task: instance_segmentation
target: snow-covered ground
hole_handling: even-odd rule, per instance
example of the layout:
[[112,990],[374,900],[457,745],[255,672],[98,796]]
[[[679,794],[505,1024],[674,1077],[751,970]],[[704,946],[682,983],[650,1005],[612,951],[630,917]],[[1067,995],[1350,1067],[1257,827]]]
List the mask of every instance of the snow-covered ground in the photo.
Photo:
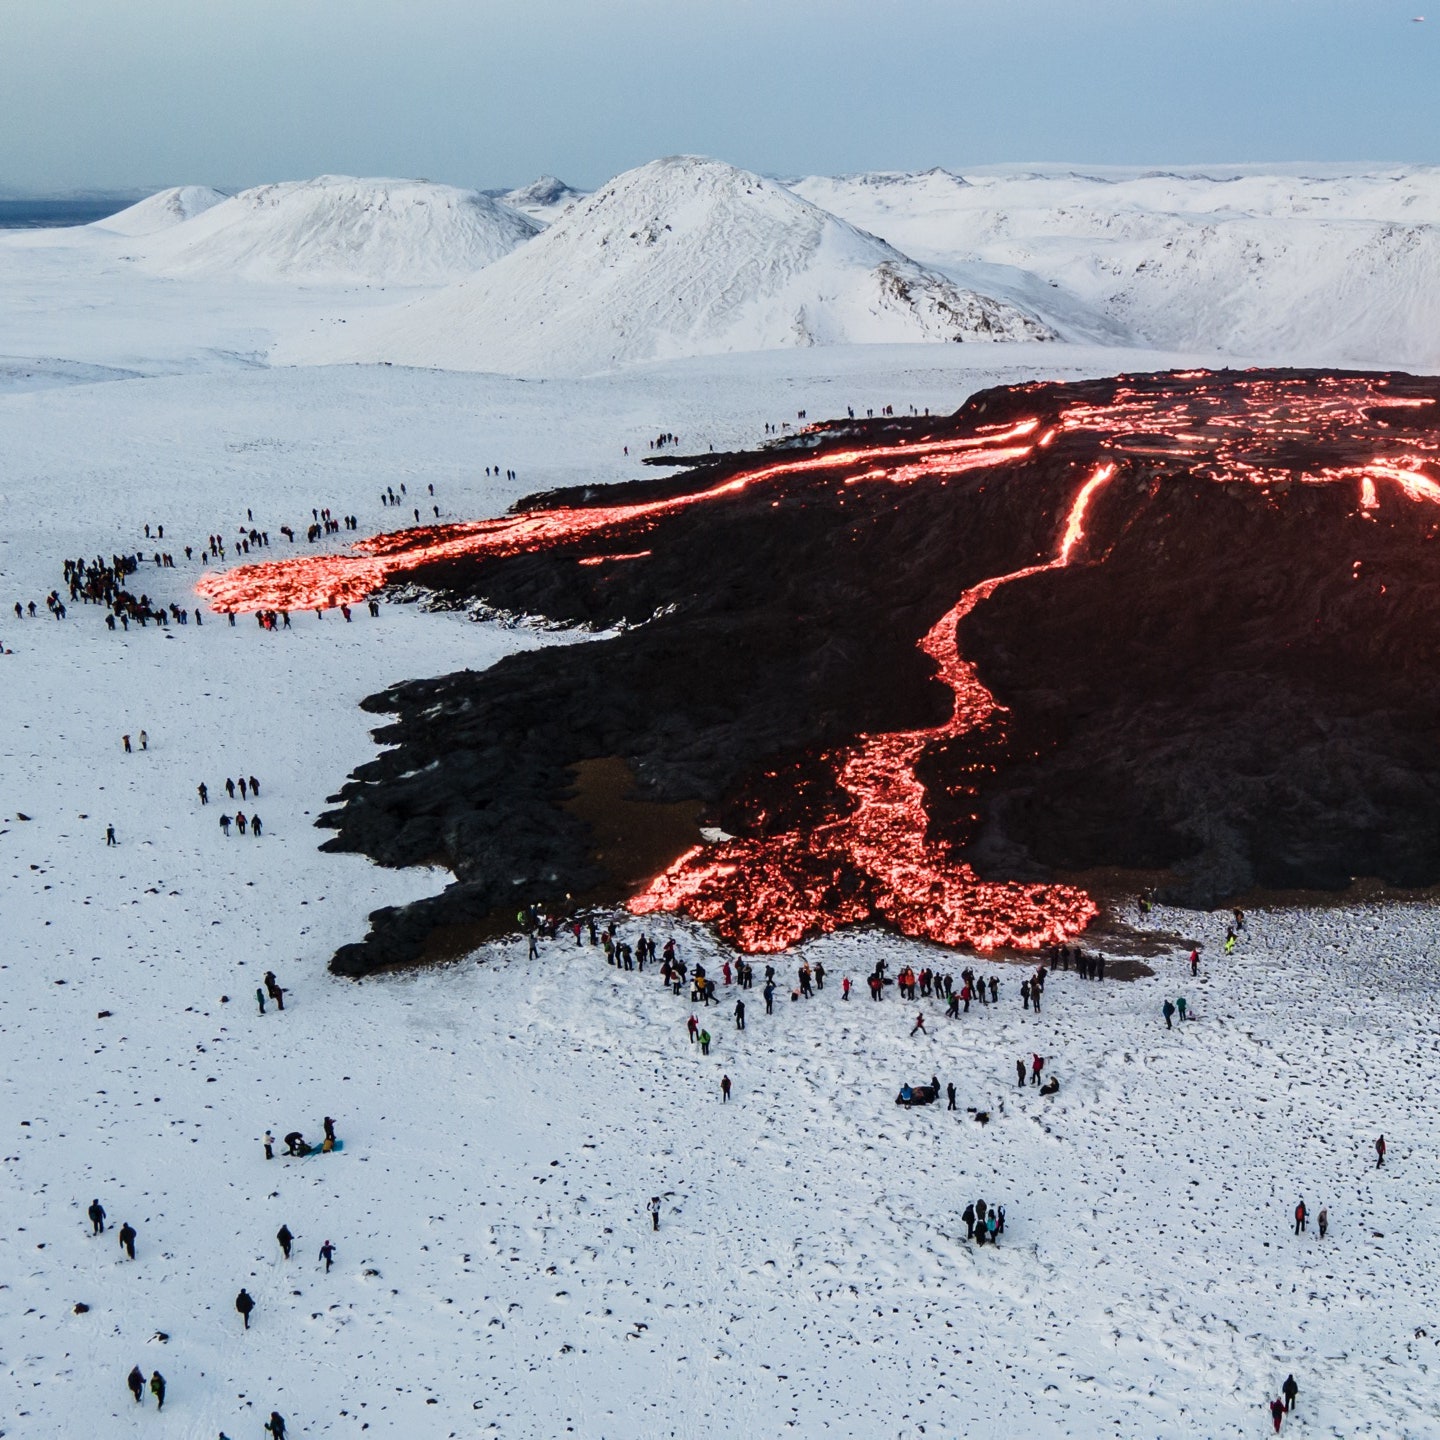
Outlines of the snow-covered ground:
[[[396,522],[378,496],[389,485],[448,517],[495,513],[532,489],[634,477],[646,439],[665,429],[693,449],[760,443],[766,424],[882,407],[947,410],[984,384],[1190,363],[1203,357],[1064,345],[858,346],[680,360],[586,380],[537,381],[382,367],[266,369],[271,345],[332,305],[394,302],[393,292],[152,276],[124,259],[127,238],[93,232],[0,239],[0,643],[0,856],[6,936],[0,955],[0,1430],[9,1437],[256,1436],[273,1407],[299,1436],[1076,1436],[1250,1436],[1269,1432],[1263,1403],[1291,1370],[1302,1388],[1295,1430],[1328,1437],[1439,1435],[1436,1125],[1425,1102],[1434,1077],[1432,910],[1423,904],[1254,913],[1238,954],[1221,957],[1224,917],[1158,913],[1149,924],[1207,944],[1199,981],[1168,946],[1149,981],[1098,985],[1056,975],[1038,1017],[1019,1007],[1019,970],[1001,967],[1002,1003],[950,1023],[928,1002],[930,1035],[909,1039],[914,1006],[838,995],[879,957],[962,969],[963,959],[874,933],[837,935],[806,950],[830,972],[823,994],[766,1015],[757,989],[740,1035],[725,987],[706,1058],[685,1040],[686,1001],[574,944],[497,944],[454,966],[349,985],[324,969],[373,908],[437,889],[445,878],[318,852],[313,816],[373,745],[357,701],[389,684],[572,638],[387,604],[378,618],[300,615],[278,636],[244,622],[108,633],[94,607],[17,622],[10,607],[60,586],[64,557],[168,549],[179,568],[139,572],[152,597],[184,603],[200,567],[182,556],[212,534],[300,525],[320,506],[360,516],[362,534]],[[262,1132],[316,1134],[329,1113],[346,1143],[340,1155],[265,1162]],[[1007,1234],[995,1250],[968,1248],[958,1213],[979,1196],[1007,1205]],[[896,1109],[898,1083],[935,1074],[958,1085],[960,1111]],[[1014,1062],[1038,1050],[1063,1084],[1054,1100],[1015,1088]],[[130,1401],[123,1378],[135,1363],[170,1383],[163,1417]],[[1299,1198],[1331,1214],[1328,1240],[1288,1233]],[[258,1015],[252,994],[267,968],[288,988],[286,1013]],[[217,818],[238,808],[264,816],[265,837],[222,836]],[[667,925],[685,959],[721,957],[704,933]],[[224,776],[259,776],[260,801],[225,803]],[[1166,1032],[1160,1001],[1184,993],[1196,1019]],[[137,1261],[123,1260],[113,1231],[128,1220],[139,1230]],[[248,1335],[231,1306],[242,1284],[259,1303]],[[85,1209],[97,1197],[110,1215],[106,1236],[91,1239]],[[288,1267],[272,1237],[283,1221],[299,1238]],[[643,1212],[654,1193],[666,1197],[658,1235]],[[1370,1144],[1383,1131],[1391,1158],[1377,1175]],[[325,1238],[338,1248],[328,1277],[316,1257]]]

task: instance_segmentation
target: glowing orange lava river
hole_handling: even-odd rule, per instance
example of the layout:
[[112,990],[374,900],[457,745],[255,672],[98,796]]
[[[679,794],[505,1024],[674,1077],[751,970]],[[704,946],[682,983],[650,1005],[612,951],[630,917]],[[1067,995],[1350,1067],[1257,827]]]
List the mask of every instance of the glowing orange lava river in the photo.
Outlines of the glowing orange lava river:
[[1042,459],[1067,488],[1048,492],[1039,523],[1050,539],[1020,565],[968,585],[917,641],[953,700],[947,719],[927,728],[861,734],[811,757],[844,801],[819,823],[780,822],[685,852],[628,901],[637,915],[678,911],[706,923],[744,952],[774,952],[838,927],[877,920],[907,935],[984,950],[1063,943],[1081,933],[1098,912],[1092,896],[1072,885],[983,879],[957,854],[979,825],[977,788],[962,780],[948,789],[951,808],[973,799],[970,830],[937,835],[920,766],[937,747],[970,738],[977,782],[985,755],[1003,747],[1007,713],[960,649],[962,623],[1000,590],[1052,572],[1104,563],[1107,535],[1124,501],[1110,498],[1122,480],[1158,485],[1166,478],[1255,486],[1273,504],[1291,486],[1349,486],[1361,522],[1387,503],[1440,505],[1433,398],[1399,391],[1383,376],[1217,376],[1196,372],[1116,385],[1103,403],[1078,400],[1020,414],[1026,386],[1012,392],[1008,415],[986,424],[981,414],[876,434],[876,443],[857,443],[855,427],[815,430],[812,449],[730,463],[722,478],[694,471],[692,488],[660,481],[652,489],[676,492],[624,503],[558,505],[465,524],[427,526],[371,537],[344,553],[307,556],[206,575],[197,588],[217,611],[302,610],[359,602],[381,587],[434,567],[559,551],[598,578],[623,562],[642,564],[665,545],[664,522],[693,506],[717,506],[774,493],[776,505],[801,481],[838,503],[858,486],[1026,485]]

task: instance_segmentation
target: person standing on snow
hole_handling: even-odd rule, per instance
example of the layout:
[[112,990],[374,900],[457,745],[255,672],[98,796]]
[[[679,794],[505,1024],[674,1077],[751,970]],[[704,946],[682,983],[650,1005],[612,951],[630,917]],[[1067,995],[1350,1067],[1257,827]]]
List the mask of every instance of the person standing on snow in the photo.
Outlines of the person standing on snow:
[[1024,1060],[1021,1058],[1016,1060],[1017,1072],[1017,1084],[1023,1088],[1026,1082],[1026,1069]]
[[842,978],[842,1000],[849,1001],[852,982],[848,975]]
[[244,1329],[248,1331],[250,1316],[255,1306],[255,1301],[242,1286],[235,1300],[235,1308],[242,1316]]
[[1308,1214],[1307,1208],[1302,1199],[1297,1205],[1294,1212],[1295,1222],[1295,1232],[1296,1236],[1306,1229]]
[[722,1098],[722,1102],[728,1102],[731,1094],[732,1083],[728,1075],[722,1075],[721,1084]]
[[286,1432],[286,1423],[278,1412],[272,1412],[269,1421],[262,1427],[270,1433],[273,1440],[285,1440]]
[[107,847],[118,846],[114,824],[108,824],[106,830],[106,843]]
[[652,1231],[658,1231],[660,1214],[661,1202],[659,1196],[653,1196],[648,1204],[647,1209],[652,1220]]
[[1199,954],[1198,947],[1194,947],[1190,954],[1189,961],[1193,978],[1198,975]]
[[773,1000],[775,992],[775,987],[773,981],[768,981],[762,992],[766,1008],[766,1015],[773,1014]]
[[946,1090],[948,1103],[947,1109],[952,1111],[957,1109],[957,1094],[956,1087],[953,1082],[947,1084]]
[[208,805],[208,786],[202,781],[197,787],[197,791],[202,805]]
[[134,1366],[128,1376],[126,1382],[137,1404],[143,1403],[143,1396],[145,1384],[145,1377],[138,1366]]
[[1032,1058],[1032,1066],[1031,1083],[1037,1087],[1040,1085],[1040,1075],[1045,1063],[1043,1057],[1035,1053]]
[[1176,1008],[1172,1001],[1167,998],[1162,1007],[1162,1013],[1164,1017],[1167,1029],[1173,1029],[1172,1019]]
[[277,1240],[282,1250],[283,1256],[286,1261],[291,1260],[291,1249],[294,1237],[287,1224],[283,1223],[276,1235]]
[[120,1247],[127,1255],[130,1260],[135,1260],[135,1244],[137,1233],[127,1220],[118,1233]]
[[1285,1413],[1285,1407],[1282,1399],[1276,1398],[1270,1402],[1270,1409],[1275,1433],[1279,1433]]
[[106,1213],[97,1198],[93,1200],[87,1211],[88,1216],[92,1224],[92,1235],[98,1235],[104,1232]]
[[974,1203],[967,1203],[961,1217],[967,1226],[967,1239],[974,1239],[976,1217]]
[[745,1005],[743,1000],[737,1000],[735,1005],[734,1014],[735,1022],[737,1030],[743,1031],[745,1028]]
[[274,1158],[274,1135],[267,1129],[263,1137],[263,1144],[265,1157],[268,1161]]
[[1387,1146],[1383,1135],[1376,1139],[1375,1144],[1375,1148],[1377,1155],[1377,1168],[1383,1167]]
[[1176,1003],[1179,1020],[1183,1023],[1187,1018],[1187,1001],[1185,996],[1178,996]]
[[265,991],[258,986],[255,993],[260,1015],[266,1014],[265,1003]]
[[150,1378],[149,1387],[157,1400],[157,1409],[163,1411],[166,1389],[166,1382],[159,1371],[155,1370]]
[[1298,1393],[1298,1385],[1294,1378],[1293,1374],[1289,1374],[1282,1386],[1282,1392],[1285,1402],[1285,1408],[1287,1413],[1293,1410]]
[[1322,1207],[1317,1217],[1317,1226],[1319,1237],[1323,1242],[1328,1230],[1328,1208]]

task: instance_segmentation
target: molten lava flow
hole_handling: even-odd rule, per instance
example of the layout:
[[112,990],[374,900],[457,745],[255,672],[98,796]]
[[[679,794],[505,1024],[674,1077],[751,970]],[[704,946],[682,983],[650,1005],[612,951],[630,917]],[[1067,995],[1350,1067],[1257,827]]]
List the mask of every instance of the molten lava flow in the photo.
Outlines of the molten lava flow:
[[[864,735],[814,758],[846,798],[838,813],[818,825],[776,824],[776,833],[754,834],[686,852],[630,902],[636,913],[683,912],[708,923],[746,952],[772,952],[846,924],[881,918],[907,934],[952,944],[1035,947],[1077,935],[1097,911],[1089,895],[1070,886],[984,881],[958,856],[979,826],[978,803],[970,811],[970,833],[932,838],[929,801],[918,769],[931,748],[968,737],[977,755],[1004,740],[1006,713],[959,649],[958,626],[1001,587],[1074,564],[1084,553],[1095,499],[1122,468],[1160,480],[1255,485],[1273,499],[1292,485],[1358,485],[1359,516],[1374,523],[1387,496],[1440,505],[1435,400],[1398,393],[1384,376],[1192,373],[1120,379],[1105,399],[1080,401],[1061,391],[1040,416],[977,427],[962,415],[916,441],[840,448],[753,465],[691,491],[631,503],[538,509],[474,523],[424,527],[372,537],[346,554],[319,555],[205,576],[198,589],[219,609],[303,609],[356,601],[389,582],[436,563],[557,551],[588,567],[641,559],[664,547],[664,520],[691,506],[732,502],[772,485],[778,506],[797,480],[839,498],[845,487],[942,485],[978,471],[1005,472],[1005,484],[1024,485],[1028,467],[1043,462],[1050,477],[1086,474],[1063,509],[1051,557],[971,584],[917,642],[954,698],[950,718],[934,728]],[[979,796],[978,783],[960,788],[958,798]],[[1037,385],[1010,392],[1025,402]],[[1095,450],[1114,458],[1094,465]]]
[[630,903],[635,914],[681,910],[713,926],[746,952],[779,951],[805,937],[878,915],[908,935],[984,949],[1006,946],[1029,948],[1064,941],[1079,933],[1098,911],[1089,896],[1074,887],[985,881],[951,855],[956,845],[931,841],[925,791],[915,768],[929,745],[979,731],[1005,713],[958,648],[958,627],[971,611],[1005,584],[1068,565],[1083,537],[1085,515],[1095,493],[1116,471],[1106,463],[1085,481],[1070,508],[1055,559],[972,585],[923,638],[919,647],[936,662],[938,677],[955,696],[950,720],[937,728],[868,736],[826,759],[852,803],[846,814],[818,827],[689,851]]

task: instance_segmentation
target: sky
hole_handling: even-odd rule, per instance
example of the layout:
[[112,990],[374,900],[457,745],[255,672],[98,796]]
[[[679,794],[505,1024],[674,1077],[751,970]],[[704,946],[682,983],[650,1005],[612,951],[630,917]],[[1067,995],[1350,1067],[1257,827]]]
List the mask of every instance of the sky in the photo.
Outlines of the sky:
[[659,155],[700,152],[775,175],[1050,161],[1126,165],[1323,160],[1440,162],[1440,12],[1422,24],[1423,0],[766,0],[0,0],[0,191],[39,193],[205,183],[227,188],[325,173],[421,177],[481,188],[512,186],[549,172],[586,188]]

